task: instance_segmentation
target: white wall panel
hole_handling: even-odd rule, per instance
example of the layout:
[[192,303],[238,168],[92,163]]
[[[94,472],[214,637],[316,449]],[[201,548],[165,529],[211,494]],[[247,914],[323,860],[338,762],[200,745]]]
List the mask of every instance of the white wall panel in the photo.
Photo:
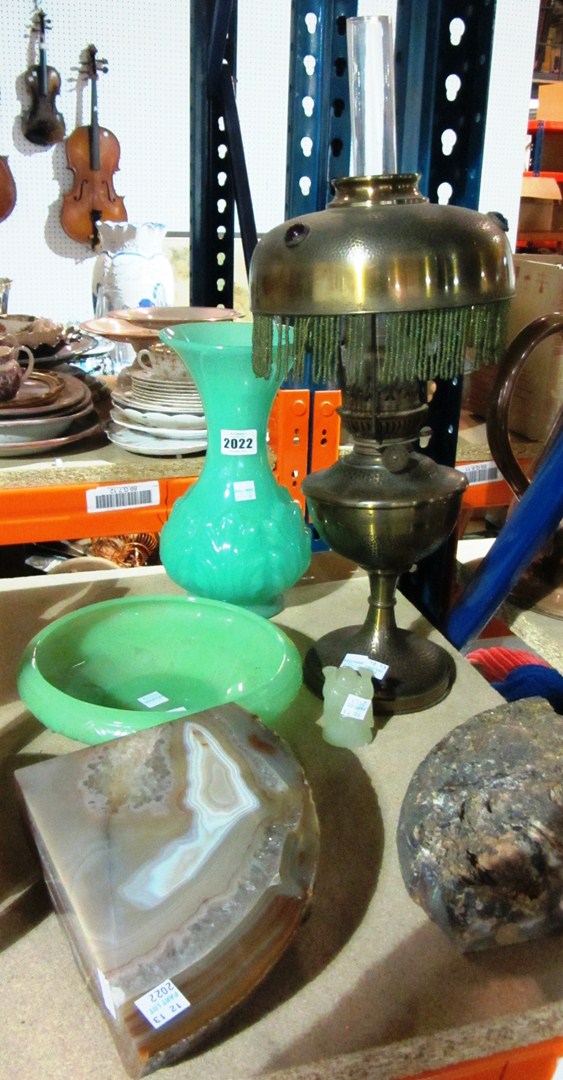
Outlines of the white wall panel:
[[274,3],[265,4],[259,0],[238,0],[238,14],[237,103],[256,224],[259,233],[264,233],[282,221],[284,216],[287,133],[289,59],[291,12],[291,0],[278,0]]
[[539,6],[539,0],[497,0],[492,60],[479,207],[483,212],[501,211],[509,222],[509,239],[515,249],[522,178],[522,172],[525,166],[525,151]]
[[[116,191],[124,197],[129,221],[151,220],[164,222],[171,231],[189,230],[189,0],[48,0],[44,8],[53,25],[47,36],[47,60],[61,75],[61,92],[57,100],[69,135],[79,123],[89,123],[90,92],[71,81],[83,50],[93,42],[100,56],[108,58],[109,72],[99,78],[99,122],[114,132],[121,146],[120,169],[114,181]],[[28,28],[32,7],[30,0],[4,0],[2,7],[2,62],[0,66],[0,154],[7,155],[17,185],[17,203],[12,215],[0,224],[0,275],[13,278],[9,311],[44,315],[64,321],[88,318],[91,314],[92,251],[67,237],[60,225],[61,193],[73,186],[63,144],[47,148],[36,147],[23,137],[20,125],[21,110],[30,103],[22,78],[30,61]]]

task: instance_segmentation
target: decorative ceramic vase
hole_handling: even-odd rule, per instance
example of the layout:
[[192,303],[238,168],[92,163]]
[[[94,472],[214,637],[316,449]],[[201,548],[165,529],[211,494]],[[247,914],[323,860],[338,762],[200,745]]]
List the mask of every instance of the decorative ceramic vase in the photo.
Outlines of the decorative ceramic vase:
[[287,491],[277,483],[268,460],[266,436],[269,413],[282,378],[274,373],[267,379],[256,378],[252,369],[252,325],[245,323],[185,324],[163,330],[160,337],[177,351],[188,368],[203,401],[208,429],[208,450],[201,477],[175,504],[161,534],[160,557],[169,577],[191,594],[227,601],[269,617],[283,609],[283,591],[296,582],[310,564],[310,539],[300,508]]
[[102,316],[112,310],[145,306],[171,306],[174,302],[174,278],[172,268],[163,251],[163,245],[166,229],[165,225],[151,222],[136,224],[128,222],[100,221],[97,226],[102,250],[94,262],[92,287],[95,316]]

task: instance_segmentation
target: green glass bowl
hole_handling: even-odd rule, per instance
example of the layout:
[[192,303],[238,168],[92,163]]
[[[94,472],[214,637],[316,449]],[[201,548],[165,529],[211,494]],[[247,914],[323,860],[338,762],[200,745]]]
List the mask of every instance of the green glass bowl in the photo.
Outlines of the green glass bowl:
[[257,614],[220,601],[187,597],[151,596],[111,600],[84,607],[52,622],[31,640],[22,657],[17,684],[21,699],[45,726],[82,742],[94,744],[229,702],[236,702],[268,723],[280,716],[298,693],[302,678],[301,661],[296,647],[277,626]]

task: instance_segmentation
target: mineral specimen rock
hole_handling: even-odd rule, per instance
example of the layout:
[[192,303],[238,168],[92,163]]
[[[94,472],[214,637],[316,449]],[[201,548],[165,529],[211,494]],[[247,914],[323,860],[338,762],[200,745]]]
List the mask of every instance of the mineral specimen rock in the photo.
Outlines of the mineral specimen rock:
[[54,903],[80,968],[108,1022],[127,1071],[136,1078],[173,1061],[196,1044],[257,985],[288,945],[310,901],[318,848],[318,828],[310,790],[292,751],[273,733],[238,705],[228,705],[21,769],[16,774]]
[[365,745],[372,741],[373,712],[373,687],[370,670],[359,670],[345,666],[337,667],[329,665],[322,669],[324,678],[323,691],[324,706],[321,724],[325,741],[333,745],[349,748],[353,748]]
[[462,952],[498,945],[511,944],[544,935],[563,926],[563,717],[556,714],[545,700],[536,698],[503,705],[475,716],[458,727],[436,745],[415,771],[402,804],[397,835],[400,868],[408,893],[447,934]]

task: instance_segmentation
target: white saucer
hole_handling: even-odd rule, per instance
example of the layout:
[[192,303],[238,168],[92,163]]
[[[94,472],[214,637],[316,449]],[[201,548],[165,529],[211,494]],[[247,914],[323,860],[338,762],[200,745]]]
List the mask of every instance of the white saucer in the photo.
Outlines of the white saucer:
[[137,402],[158,407],[168,407],[176,409],[178,411],[202,411],[201,399],[193,395],[183,395],[145,394],[133,390],[132,392]]
[[172,389],[163,389],[151,384],[141,386],[133,376],[132,380],[130,390],[124,392],[129,392],[140,401],[151,403],[156,403],[160,402],[172,406],[177,404],[188,407],[196,405],[201,409],[202,407],[200,394],[193,388],[185,387],[181,390]]
[[150,456],[183,456],[202,453],[207,449],[207,440],[186,442],[185,440],[173,441],[169,439],[140,435],[136,433],[116,426],[111,423],[105,429],[108,439],[116,445],[130,452]]
[[180,432],[197,431],[205,431],[207,426],[205,416],[200,414],[182,413],[170,414],[157,411],[146,412],[140,408],[124,407],[115,404],[114,396],[114,408],[111,412],[117,414],[113,418],[129,424],[139,425],[144,429],[148,429],[147,434],[153,429],[159,427]]
[[140,424],[136,424],[120,419],[118,414],[119,410],[113,409],[110,414],[113,423],[119,428],[139,433],[145,437],[155,437],[180,441],[191,442],[194,440],[200,442],[207,438],[207,431],[205,427],[192,430],[184,429],[161,427],[148,427]]
[[188,390],[195,391],[195,383],[186,370],[185,377],[179,378],[160,376],[150,371],[146,371],[144,368],[140,370],[132,365],[132,369],[131,376],[134,382],[138,382],[139,387],[145,387],[173,392],[174,391],[184,392]]
[[153,411],[169,414],[181,414],[185,415],[185,409],[177,405],[164,405],[157,402],[152,403],[138,400],[130,391],[125,391],[120,388],[112,391],[112,398],[116,404],[126,407],[131,407],[146,411]]

